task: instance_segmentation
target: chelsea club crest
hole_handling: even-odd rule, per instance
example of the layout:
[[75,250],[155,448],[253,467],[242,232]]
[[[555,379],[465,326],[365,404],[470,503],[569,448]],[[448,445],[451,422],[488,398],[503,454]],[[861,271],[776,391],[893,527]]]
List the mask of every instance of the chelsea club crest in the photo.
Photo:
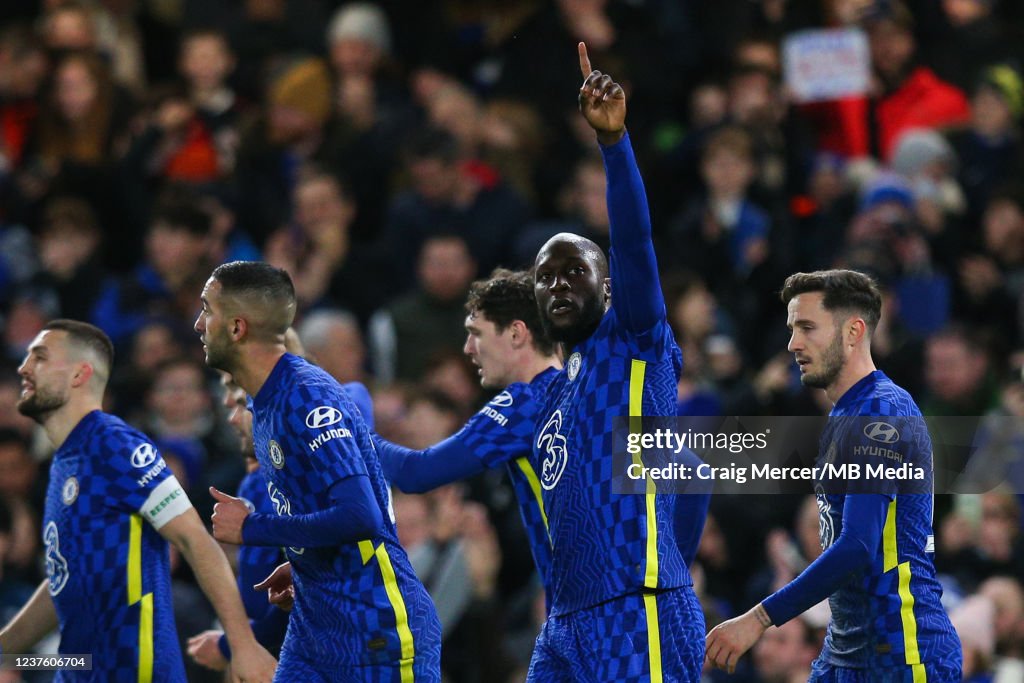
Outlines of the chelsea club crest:
[[569,381],[574,381],[580,371],[582,363],[582,358],[580,352],[574,352],[570,357],[567,364],[567,373]]
[[270,440],[269,445],[269,456],[272,464],[275,469],[282,469],[284,465],[284,454],[279,444],[274,440]]
[[69,476],[62,487],[62,500],[65,505],[71,505],[77,499],[79,492],[79,484],[77,478],[73,476]]

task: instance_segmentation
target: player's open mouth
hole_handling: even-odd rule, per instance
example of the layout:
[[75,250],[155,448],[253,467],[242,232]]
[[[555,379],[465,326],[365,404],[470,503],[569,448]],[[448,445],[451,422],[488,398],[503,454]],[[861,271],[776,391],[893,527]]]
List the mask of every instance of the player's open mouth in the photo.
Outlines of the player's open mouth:
[[555,300],[550,306],[549,310],[552,315],[564,315],[575,310],[575,306],[570,302],[566,300]]

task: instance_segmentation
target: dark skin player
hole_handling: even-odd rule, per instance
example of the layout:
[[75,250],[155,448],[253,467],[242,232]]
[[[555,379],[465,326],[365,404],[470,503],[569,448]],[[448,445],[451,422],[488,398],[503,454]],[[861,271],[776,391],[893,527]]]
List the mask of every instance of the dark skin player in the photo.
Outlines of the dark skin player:
[[[549,239],[541,249],[535,261],[535,294],[546,331],[550,338],[561,343],[568,350],[593,334],[610,303],[610,284],[607,258],[593,241],[571,233],[560,233]],[[585,80],[579,94],[579,110],[595,130],[600,144],[607,146],[616,144],[625,134],[626,101],[623,88],[608,75],[592,69],[585,45],[581,42],[578,47],[581,72]]]

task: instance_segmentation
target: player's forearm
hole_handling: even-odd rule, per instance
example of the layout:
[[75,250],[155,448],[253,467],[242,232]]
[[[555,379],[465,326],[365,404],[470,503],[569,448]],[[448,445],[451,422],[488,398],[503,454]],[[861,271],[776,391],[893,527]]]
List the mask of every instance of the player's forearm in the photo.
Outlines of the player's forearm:
[[645,190],[628,134],[624,134],[615,144],[601,146],[607,181],[607,196],[611,231],[610,236],[612,248],[618,250],[635,250],[638,242],[651,240],[652,232],[649,210]]
[[665,309],[658,274],[657,261],[654,252],[650,217],[646,193],[627,133],[617,144],[602,148],[607,180],[607,200],[610,222],[612,297],[613,307],[625,314],[626,321],[636,332],[650,329],[664,313]]
[[762,605],[774,624],[781,625],[831,595],[852,577],[864,570],[872,560],[872,549],[878,547],[888,504],[887,496],[879,494],[846,495],[842,523],[842,532],[837,540],[795,579],[784,587],[763,601]]
[[327,547],[369,539],[379,534],[383,521],[383,515],[375,497],[368,476],[360,475],[346,478],[332,486],[331,497],[334,505],[328,509],[311,513],[287,516],[253,513],[246,518],[242,531],[243,542],[248,545],[280,546],[302,548]]
[[255,641],[232,573],[226,557],[217,542],[204,531],[193,534],[178,546],[180,551],[193,570],[201,588],[213,607],[224,628],[225,633],[233,649],[237,650]]
[[[278,649],[281,645],[286,634],[290,613],[269,604],[266,612],[260,619],[250,619],[250,625],[257,642],[270,651]],[[218,647],[225,659],[231,660],[231,651],[226,636],[222,635],[218,641]]]
[[377,448],[385,474],[389,481],[400,490],[407,493],[423,493],[444,485],[475,475],[484,469],[480,460],[455,437],[451,437],[427,449],[421,450],[408,449],[375,436],[374,443]]
[[48,583],[45,579],[39,586],[30,599],[0,632],[0,651],[10,654],[27,652],[46,635],[58,627],[58,620],[54,604],[48,590]]

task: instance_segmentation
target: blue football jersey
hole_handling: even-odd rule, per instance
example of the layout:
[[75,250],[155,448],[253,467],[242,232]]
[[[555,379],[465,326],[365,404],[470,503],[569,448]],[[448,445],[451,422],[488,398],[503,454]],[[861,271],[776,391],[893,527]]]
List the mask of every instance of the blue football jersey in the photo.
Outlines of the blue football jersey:
[[410,667],[418,647],[439,642],[440,630],[432,602],[415,575],[405,553],[397,541],[389,492],[365,422],[345,391],[325,371],[291,354],[283,355],[253,401],[255,450],[277,515],[309,514],[333,507],[328,491],[337,482],[351,476],[368,476],[385,521],[377,537],[333,547],[285,549],[292,566],[296,597],[282,651],[326,670],[362,665],[401,663]]
[[[912,397],[880,371],[874,371],[850,388],[834,406],[822,438],[817,464],[854,462],[861,466],[895,470],[905,463],[925,471],[926,481],[889,478],[869,480],[863,475],[850,487],[887,495],[890,499],[881,541],[867,570],[851,578],[829,598],[832,616],[821,658],[833,665],[846,668],[885,668],[960,660],[960,642],[940,602],[942,590],[934,572],[932,445],[924,420]],[[817,496],[822,547],[827,549],[842,532],[843,507],[847,494],[822,492],[820,487]]]
[[168,544],[156,530],[192,506],[190,501],[149,439],[116,417],[94,410],[81,420],[55,454],[50,469],[43,528],[48,586],[59,620],[61,636],[60,654],[92,654],[92,671],[59,671],[57,681],[94,681],[98,683],[136,683],[140,681],[185,682],[185,675],[173,617]]
[[594,334],[571,351],[565,366],[548,386],[548,397],[534,441],[534,459],[540,466],[540,479],[553,549],[551,576],[552,615],[568,613],[646,588],[670,588],[692,584],[676,542],[674,528],[676,496],[619,494],[613,492],[613,478],[625,476],[613,468],[613,426],[617,417],[675,415],[678,378],[682,368],[681,352],[664,317],[645,334],[632,334],[619,320],[614,307],[605,314]]
[[[285,561],[280,548],[243,545],[238,548],[237,557],[238,574],[237,582],[244,607],[250,619],[260,619],[267,611],[268,606],[267,593],[253,589],[254,585],[262,581],[281,563]],[[266,480],[259,468],[246,474],[239,485],[236,495],[244,501],[251,512],[275,514],[275,510],[269,496]]]
[[512,481],[534,560],[542,582],[547,588],[551,559],[551,547],[541,487],[532,451],[531,442],[549,385],[559,372],[553,368],[547,368],[528,383],[514,383],[497,395],[469,421],[455,436],[489,468],[505,465]]

